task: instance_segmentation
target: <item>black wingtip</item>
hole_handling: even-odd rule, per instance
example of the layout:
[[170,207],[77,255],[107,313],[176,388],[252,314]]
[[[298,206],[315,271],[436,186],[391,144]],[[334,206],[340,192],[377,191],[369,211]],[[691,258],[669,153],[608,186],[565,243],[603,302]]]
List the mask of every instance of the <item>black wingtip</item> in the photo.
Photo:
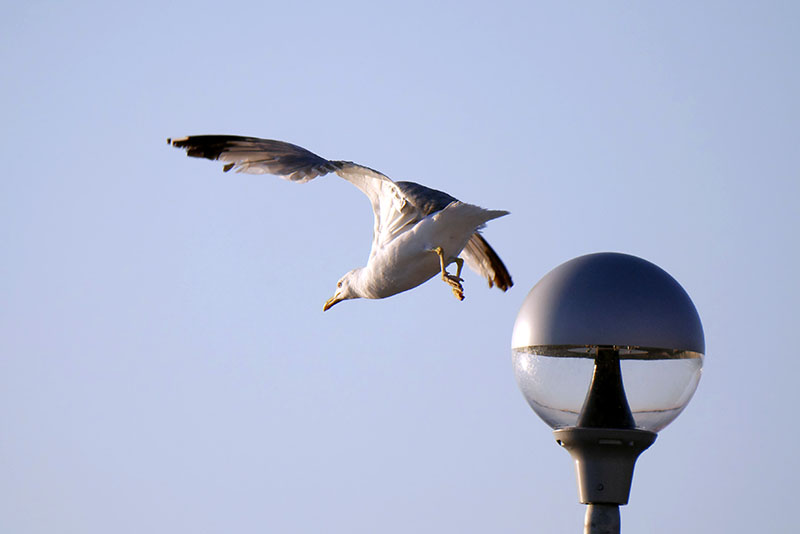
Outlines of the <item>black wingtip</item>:
[[186,149],[187,156],[192,157],[203,158],[211,160],[217,160],[222,153],[230,146],[233,141],[244,139],[236,136],[224,135],[200,135],[196,136],[191,136],[170,140],[172,145],[177,148],[182,148]]

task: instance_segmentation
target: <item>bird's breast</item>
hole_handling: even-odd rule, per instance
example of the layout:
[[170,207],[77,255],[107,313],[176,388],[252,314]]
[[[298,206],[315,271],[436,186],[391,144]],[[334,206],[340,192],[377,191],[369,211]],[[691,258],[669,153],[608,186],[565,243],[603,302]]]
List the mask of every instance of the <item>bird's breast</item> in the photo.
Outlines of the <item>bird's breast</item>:
[[465,244],[463,239],[447,239],[443,237],[437,240],[430,240],[418,232],[410,231],[376,251],[367,264],[362,282],[362,292],[373,298],[384,298],[413,288],[427,281],[441,272],[439,256],[432,250],[436,247],[442,247],[447,264],[458,255]]
[[438,255],[421,249],[411,255],[409,251],[395,250],[384,250],[373,256],[365,269],[364,285],[363,290],[371,298],[383,298],[412,289],[428,280],[440,272]]

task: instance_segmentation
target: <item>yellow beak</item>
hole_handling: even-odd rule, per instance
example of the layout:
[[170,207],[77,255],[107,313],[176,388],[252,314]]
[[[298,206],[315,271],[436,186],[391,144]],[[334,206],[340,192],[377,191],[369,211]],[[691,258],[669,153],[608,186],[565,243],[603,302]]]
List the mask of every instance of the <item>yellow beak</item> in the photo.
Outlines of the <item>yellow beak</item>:
[[339,302],[340,302],[345,299],[338,298],[335,296],[326,301],[322,311],[326,311],[332,307]]

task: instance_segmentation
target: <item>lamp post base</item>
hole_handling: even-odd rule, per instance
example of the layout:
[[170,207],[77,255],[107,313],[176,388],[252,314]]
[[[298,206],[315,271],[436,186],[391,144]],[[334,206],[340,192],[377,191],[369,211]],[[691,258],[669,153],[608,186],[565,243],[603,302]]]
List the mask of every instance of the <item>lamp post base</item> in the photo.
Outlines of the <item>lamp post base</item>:
[[615,504],[588,504],[585,517],[584,534],[620,534],[620,516],[619,505]]
[[657,435],[649,431],[634,429],[615,429],[570,427],[557,430],[553,433],[558,443],[570,452],[574,460],[577,476],[580,502],[586,504],[612,504],[623,505],[628,503],[635,462],[638,456],[654,442]]

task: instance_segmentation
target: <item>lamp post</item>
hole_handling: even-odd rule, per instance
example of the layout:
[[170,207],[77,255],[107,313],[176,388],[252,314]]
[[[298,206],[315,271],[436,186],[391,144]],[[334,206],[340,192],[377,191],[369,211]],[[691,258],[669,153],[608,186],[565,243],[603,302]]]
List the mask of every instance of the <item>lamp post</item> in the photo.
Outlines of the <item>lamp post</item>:
[[705,347],[701,321],[689,296],[669,274],[650,262],[627,254],[597,253],[572,259],[546,274],[528,294],[517,316],[512,336],[513,367],[518,385],[530,406],[554,431],[556,442],[569,451],[575,462],[580,502],[587,504],[585,534],[618,533],[620,529],[619,506],[628,502],[636,458],[655,441],[658,432],[678,416],[691,399],[700,378]]

